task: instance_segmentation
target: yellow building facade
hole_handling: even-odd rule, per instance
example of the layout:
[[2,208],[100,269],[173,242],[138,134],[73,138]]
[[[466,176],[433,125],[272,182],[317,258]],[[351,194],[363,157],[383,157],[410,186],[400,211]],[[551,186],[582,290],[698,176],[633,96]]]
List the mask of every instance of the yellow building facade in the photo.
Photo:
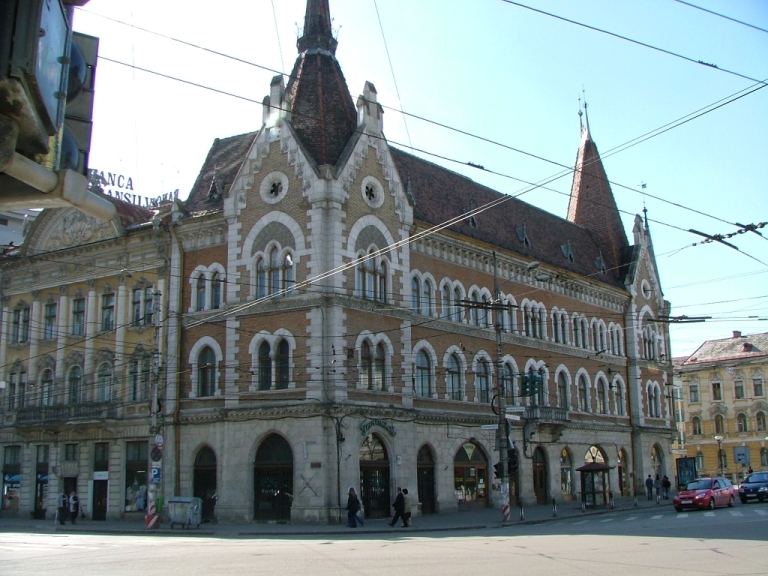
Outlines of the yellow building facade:
[[768,405],[765,379],[768,374],[768,333],[743,336],[740,332],[734,332],[731,338],[706,341],[689,357],[675,359],[675,380],[677,389],[678,429],[677,454],[695,458],[698,475],[714,475],[722,473],[736,483],[741,481],[748,470],[768,470]]

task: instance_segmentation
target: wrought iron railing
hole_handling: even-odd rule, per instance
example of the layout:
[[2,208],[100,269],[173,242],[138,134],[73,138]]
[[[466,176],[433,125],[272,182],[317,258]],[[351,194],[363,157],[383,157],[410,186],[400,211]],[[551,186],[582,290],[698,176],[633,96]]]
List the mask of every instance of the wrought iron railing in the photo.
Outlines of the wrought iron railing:
[[117,405],[110,403],[83,403],[77,404],[47,406],[25,407],[16,411],[16,424],[24,424],[53,421],[72,420],[99,420],[115,418],[117,414]]
[[536,420],[554,422],[563,422],[567,421],[567,410],[563,408],[550,406],[527,406],[525,412],[525,420]]

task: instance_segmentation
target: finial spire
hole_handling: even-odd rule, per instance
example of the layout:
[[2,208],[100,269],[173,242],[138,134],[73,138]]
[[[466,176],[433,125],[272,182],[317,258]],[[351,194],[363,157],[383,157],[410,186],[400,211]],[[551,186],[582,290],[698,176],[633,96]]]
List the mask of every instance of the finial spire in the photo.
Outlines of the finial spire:
[[578,112],[580,127],[580,134],[584,133],[583,116],[582,105],[581,101],[581,97],[578,98],[579,104],[579,108]]
[[584,114],[586,126],[586,130],[588,134],[590,133],[590,129],[588,115],[588,104],[586,100],[586,97],[585,92],[583,89],[584,102],[583,106],[584,110]]
[[303,34],[298,40],[297,45],[299,52],[304,52],[310,49],[324,49],[334,54],[337,46],[337,41],[333,38],[331,26],[331,21],[329,5],[329,0],[307,0]]

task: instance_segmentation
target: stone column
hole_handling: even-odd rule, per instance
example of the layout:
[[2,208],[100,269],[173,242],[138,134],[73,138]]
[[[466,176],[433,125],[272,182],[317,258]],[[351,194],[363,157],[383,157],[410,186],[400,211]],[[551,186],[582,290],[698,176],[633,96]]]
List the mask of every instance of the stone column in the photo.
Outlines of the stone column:
[[[90,384],[93,380],[95,335],[99,329],[98,306],[98,300],[96,292],[96,284],[95,280],[89,280],[88,285],[89,289],[86,306],[86,331],[85,348],[82,385],[84,390],[91,390]],[[83,400],[81,392],[81,398],[76,400],[79,402]]]
[[32,292],[33,301],[31,311],[29,334],[30,339],[29,352],[29,362],[27,368],[27,387],[36,381],[36,373],[35,368],[39,345],[39,341],[42,336],[40,328],[41,324],[40,318],[41,314],[40,291],[36,290]]

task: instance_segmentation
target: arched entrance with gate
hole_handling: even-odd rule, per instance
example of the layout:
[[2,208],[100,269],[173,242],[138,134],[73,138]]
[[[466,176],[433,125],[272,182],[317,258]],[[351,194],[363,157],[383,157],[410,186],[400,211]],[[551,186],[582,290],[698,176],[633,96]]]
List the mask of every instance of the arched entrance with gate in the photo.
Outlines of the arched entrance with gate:
[[618,487],[622,495],[626,497],[630,495],[629,486],[628,465],[627,454],[624,449],[620,449],[618,453],[617,471],[618,479]]
[[254,520],[289,520],[293,494],[293,457],[291,447],[284,438],[276,434],[272,434],[263,441],[256,454],[254,465]]
[[469,509],[488,506],[488,464],[484,453],[478,445],[470,441],[463,444],[459,449],[454,458],[454,488],[459,510]]
[[193,495],[202,500],[202,521],[210,521],[215,519],[215,507],[217,496],[217,463],[215,454],[210,447],[206,446],[200,449],[195,459],[193,477]]
[[655,475],[659,475],[659,478],[663,477],[666,473],[664,462],[664,455],[662,450],[658,444],[655,444],[651,450],[651,465],[653,477],[655,480]]
[[387,451],[381,439],[375,434],[369,434],[365,439],[360,449],[360,495],[366,518],[387,518],[390,514],[390,465]]
[[428,514],[434,513],[436,508],[435,501],[435,465],[433,452],[428,445],[423,445],[420,449],[417,456],[418,497],[421,503],[421,513]]
[[533,457],[533,486],[537,504],[547,504],[548,483],[547,462],[547,456],[544,450],[539,445],[534,452]]

